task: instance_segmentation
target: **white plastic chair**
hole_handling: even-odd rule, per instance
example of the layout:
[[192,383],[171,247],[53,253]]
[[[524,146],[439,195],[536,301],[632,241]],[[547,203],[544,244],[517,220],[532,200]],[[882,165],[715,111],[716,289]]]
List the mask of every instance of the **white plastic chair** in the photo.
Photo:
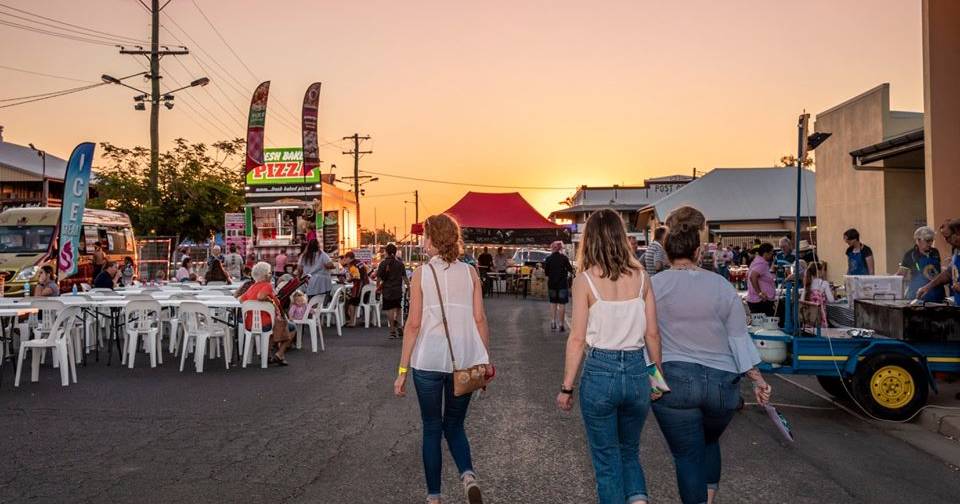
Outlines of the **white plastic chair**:
[[223,328],[217,326],[213,321],[209,308],[198,302],[183,302],[179,310],[179,316],[184,332],[184,336],[180,359],[180,371],[183,372],[186,356],[189,351],[191,342],[194,346],[194,360],[196,372],[202,374],[208,345],[222,344],[225,368],[228,369],[231,358],[229,338]]
[[126,363],[131,370],[134,365],[141,335],[144,343],[145,350],[150,356],[150,363],[152,368],[157,366],[158,361],[162,365],[162,348],[160,342],[160,315],[162,308],[156,300],[135,300],[128,302],[124,309],[125,317],[124,335],[126,340],[123,346],[125,355],[120,364]]
[[378,327],[381,327],[380,315],[379,311],[375,311],[377,307],[376,299],[376,286],[373,284],[368,284],[362,287],[360,295],[360,303],[354,314],[354,324],[358,320],[362,310],[365,323],[365,328],[370,328],[370,323],[371,315],[375,315],[375,320]]
[[313,353],[317,353],[317,342],[319,333],[320,348],[325,352],[325,347],[323,339],[322,327],[320,327],[321,317],[320,311],[322,307],[323,298],[320,296],[314,296],[307,304],[304,318],[297,320],[290,318],[289,322],[295,324],[297,333],[297,348],[302,349],[302,336],[304,328],[309,329],[310,333]]
[[326,306],[321,306],[318,316],[324,317],[328,327],[330,326],[331,320],[335,322],[338,336],[342,336],[342,329],[344,318],[342,308],[343,287],[338,287],[333,294]]
[[68,386],[71,370],[73,375],[73,382],[77,384],[76,364],[72,357],[72,339],[67,333],[74,329],[74,319],[80,312],[80,307],[65,307],[59,312],[51,326],[49,334],[44,338],[38,338],[27,341],[21,341],[17,364],[15,379],[15,387],[19,387],[21,372],[26,350],[31,350],[32,354],[31,382],[37,382],[39,378],[40,355],[49,347],[53,352],[53,357],[59,364],[62,386]]
[[[273,303],[262,301],[246,301],[241,304],[241,322],[243,329],[243,344],[241,349],[243,357],[242,367],[246,368],[252,357],[252,344],[255,340],[261,359],[261,368],[267,367],[272,329],[267,331],[263,329],[262,313],[270,315],[272,321],[276,322],[277,317]],[[251,326],[249,330],[246,326],[248,312],[251,318]]]
[[[28,326],[28,332],[32,333],[32,339],[44,339],[49,335],[57,316],[64,308],[64,304],[54,299],[42,298],[36,298],[31,303],[31,307],[40,310],[35,314],[31,314],[26,323]],[[41,363],[45,363],[46,355],[46,350],[41,348],[40,353]],[[55,358],[53,362],[54,367],[59,367],[59,361]]]

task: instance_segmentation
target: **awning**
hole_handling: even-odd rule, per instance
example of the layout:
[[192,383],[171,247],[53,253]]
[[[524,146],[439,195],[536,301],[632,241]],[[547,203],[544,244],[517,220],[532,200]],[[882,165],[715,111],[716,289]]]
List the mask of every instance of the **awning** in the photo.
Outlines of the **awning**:
[[[867,165],[924,149],[924,130],[921,128],[907,132],[872,145],[850,152],[854,165],[857,169],[874,170],[882,170],[885,166],[867,166]],[[914,166],[902,166],[898,163],[897,168],[910,168],[923,169],[923,162],[918,163],[909,163]]]

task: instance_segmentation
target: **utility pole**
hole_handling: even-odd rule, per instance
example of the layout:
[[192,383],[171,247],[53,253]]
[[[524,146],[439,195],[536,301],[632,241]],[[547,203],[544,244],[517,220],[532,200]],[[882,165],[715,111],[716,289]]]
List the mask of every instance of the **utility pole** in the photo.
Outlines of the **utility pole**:
[[368,154],[372,154],[372,151],[359,151],[360,141],[370,139],[370,135],[361,136],[357,133],[351,136],[343,137],[343,140],[353,140],[354,146],[352,151],[343,152],[344,155],[352,155],[354,158],[354,171],[353,176],[354,190],[356,202],[356,231],[358,242],[361,246],[360,239],[360,183],[361,177],[359,173],[359,159],[361,155]]
[[419,222],[419,191],[415,189],[414,193],[415,199],[415,222]]
[[[173,108],[173,97],[171,93],[162,96],[160,90],[160,59],[167,55],[187,55],[190,51],[185,47],[171,49],[159,44],[160,13],[172,0],[167,0],[161,7],[160,0],[151,0],[151,44],[149,50],[137,45],[135,49],[128,49],[122,46],[119,54],[144,56],[148,57],[150,70],[147,76],[151,82],[151,88],[149,96],[151,106],[150,113],[150,129],[151,151],[149,178],[149,187],[150,203],[155,206],[158,204],[159,142],[159,107],[162,99],[168,108]],[[143,110],[143,102],[146,96],[135,97],[136,103],[134,107],[138,110]],[[189,87],[197,85],[206,85],[210,79],[203,78],[193,81]],[[108,82],[114,81],[103,79]]]

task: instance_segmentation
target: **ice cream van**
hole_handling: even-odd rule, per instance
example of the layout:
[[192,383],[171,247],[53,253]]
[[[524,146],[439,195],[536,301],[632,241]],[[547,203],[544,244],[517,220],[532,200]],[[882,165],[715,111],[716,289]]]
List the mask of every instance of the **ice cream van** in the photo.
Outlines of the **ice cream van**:
[[[23,296],[24,286],[29,282],[31,289],[35,289],[41,267],[48,263],[56,269],[55,252],[58,231],[57,227],[61,209],[57,207],[27,207],[7,209],[0,214],[0,275],[3,279],[3,296]],[[80,254],[77,273],[68,279],[60,279],[60,292],[69,292],[74,284],[92,283],[93,265],[93,254],[96,243],[106,244],[105,251],[108,259],[122,263],[124,257],[130,256],[137,265],[138,250],[130,219],[126,214],[105,210],[85,209],[83,218],[80,245]]]

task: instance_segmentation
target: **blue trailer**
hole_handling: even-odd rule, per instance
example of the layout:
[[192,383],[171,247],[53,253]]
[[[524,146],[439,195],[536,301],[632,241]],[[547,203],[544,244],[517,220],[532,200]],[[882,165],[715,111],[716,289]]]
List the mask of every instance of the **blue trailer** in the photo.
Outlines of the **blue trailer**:
[[[787,358],[782,364],[762,363],[759,367],[764,373],[814,375],[827,392],[837,398],[851,397],[871,414],[879,418],[891,420],[907,420],[926,404],[930,389],[937,390],[933,373],[960,373],[960,344],[953,342],[907,342],[855,329],[826,331],[820,335],[803,332],[797,337],[778,330],[758,330],[750,334],[761,348],[773,346],[777,342],[785,343]],[[857,336],[864,333],[870,336]]]

